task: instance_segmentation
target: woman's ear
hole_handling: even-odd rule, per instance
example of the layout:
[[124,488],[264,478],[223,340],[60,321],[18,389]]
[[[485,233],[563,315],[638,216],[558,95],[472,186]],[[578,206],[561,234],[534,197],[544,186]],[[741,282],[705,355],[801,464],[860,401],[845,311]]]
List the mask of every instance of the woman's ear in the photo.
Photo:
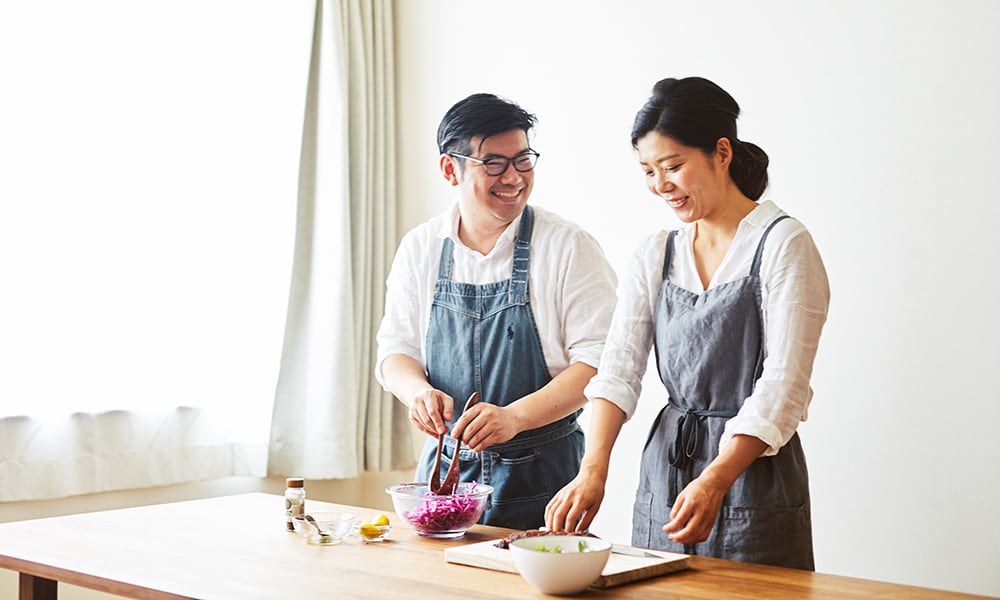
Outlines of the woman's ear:
[[459,175],[457,163],[453,157],[447,154],[442,154],[439,160],[439,164],[443,177],[453,186],[459,185]]
[[731,141],[726,137],[722,137],[717,140],[714,159],[719,166],[725,169],[728,169],[733,159],[733,147]]

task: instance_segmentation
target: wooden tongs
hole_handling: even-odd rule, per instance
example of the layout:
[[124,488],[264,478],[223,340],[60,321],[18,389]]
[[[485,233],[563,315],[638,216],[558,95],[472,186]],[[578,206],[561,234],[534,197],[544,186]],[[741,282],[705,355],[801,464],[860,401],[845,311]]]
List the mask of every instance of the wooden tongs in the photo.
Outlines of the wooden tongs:
[[[429,491],[436,495],[449,495],[453,493],[459,481],[459,451],[460,441],[456,440],[456,445],[452,460],[443,482],[440,480],[440,465],[444,447],[444,433],[438,435],[438,447],[434,466],[430,476]],[[462,414],[463,414],[478,401],[479,396],[478,392],[473,392],[468,399],[463,409]]]

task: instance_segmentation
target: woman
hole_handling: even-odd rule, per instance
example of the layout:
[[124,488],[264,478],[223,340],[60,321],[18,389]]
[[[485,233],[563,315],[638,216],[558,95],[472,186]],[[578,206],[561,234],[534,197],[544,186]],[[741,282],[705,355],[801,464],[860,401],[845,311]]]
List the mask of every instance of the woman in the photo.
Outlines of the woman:
[[767,185],[767,156],[758,146],[737,139],[738,104],[726,91],[704,78],[662,79],[635,119],[631,138],[651,192],[665,200],[685,225],[676,231],[659,231],[643,241],[634,254],[631,277],[624,282],[598,373],[584,391],[592,404],[592,423],[580,472],[546,507],[546,527],[570,530],[588,527],[602,503],[612,448],[623,424],[634,413],[651,345],[655,345],[658,370],[670,400],[654,420],[642,455],[640,480],[634,505],[632,543],[636,546],[812,570],[813,560],[808,480],[805,460],[796,427],[805,418],[812,394],[809,379],[829,301],[828,283],[822,260],[807,230],[769,201],[757,203]]

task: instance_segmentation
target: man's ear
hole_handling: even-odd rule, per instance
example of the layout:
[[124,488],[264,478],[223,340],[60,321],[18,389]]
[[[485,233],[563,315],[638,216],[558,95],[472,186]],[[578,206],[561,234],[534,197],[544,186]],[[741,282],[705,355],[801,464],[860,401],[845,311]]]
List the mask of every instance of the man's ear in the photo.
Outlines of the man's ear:
[[440,156],[439,163],[440,169],[443,176],[452,186],[456,186],[460,184],[459,177],[458,166],[454,158],[447,154],[443,154]]

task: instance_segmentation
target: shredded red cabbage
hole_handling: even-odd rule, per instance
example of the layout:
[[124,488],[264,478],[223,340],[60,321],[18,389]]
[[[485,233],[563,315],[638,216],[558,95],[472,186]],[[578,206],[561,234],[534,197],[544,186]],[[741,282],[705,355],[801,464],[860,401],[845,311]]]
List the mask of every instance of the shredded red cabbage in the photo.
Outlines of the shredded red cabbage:
[[475,524],[479,517],[486,500],[485,496],[477,497],[476,484],[474,482],[462,491],[455,491],[448,495],[436,495],[430,492],[424,494],[425,502],[411,511],[402,514],[419,532],[436,533],[452,531],[463,531]]

